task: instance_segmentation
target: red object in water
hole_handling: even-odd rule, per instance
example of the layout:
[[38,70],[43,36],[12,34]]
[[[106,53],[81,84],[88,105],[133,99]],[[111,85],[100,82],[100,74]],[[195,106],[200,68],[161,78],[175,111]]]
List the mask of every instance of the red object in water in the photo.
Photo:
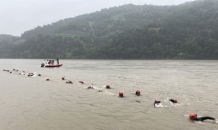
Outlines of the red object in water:
[[119,92],[119,96],[122,97],[123,97],[124,93],[123,95],[123,92]]
[[41,76],[41,74],[38,74],[38,76]]
[[110,89],[110,85],[106,85],[106,88],[109,89]]
[[155,100],[156,104],[157,103],[161,102],[159,100]]
[[69,83],[72,83],[72,81],[69,81]]
[[138,89],[136,92],[136,95],[140,95],[140,91]]
[[17,69],[17,71],[18,71],[18,70]]
[[15,70],[14,68],[13,70]]
[[2,70],[5,71],[5,69]]
[[9,70],[6,71],[9,72]]
[[23,71],[24,73],[26,72],[24,71]]
[[49,81],[49,79],[46,79],[46,81]]
[[64,76],[63,78],[62,76],[62,80],[65,80]]
[[92,89],[91,85],[90,87],[89,85],[88,89]]
[[79,81],[79,83],[84,84],[84,82],[83,81]]
[[190,117],[190,119],[194,120],[195,118],[196,120],[197,116],[195,113],[191,113],[189,117]]
[[28,77],[30,77],[30,74],[28,74]]
[[176,99],[172,99],[175,100],[173,101],[177,103],[177,100]]

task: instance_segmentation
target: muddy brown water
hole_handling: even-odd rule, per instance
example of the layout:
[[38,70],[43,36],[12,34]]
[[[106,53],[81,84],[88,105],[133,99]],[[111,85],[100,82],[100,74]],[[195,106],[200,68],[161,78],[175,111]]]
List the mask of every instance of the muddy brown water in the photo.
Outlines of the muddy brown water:
[[[0,59],[1,69],[10,69],[8,70],[18,69],[19,71],[11,73],[0,70],[0,129],[3,130],[93,130],[131,130],[135,129],[140,130],[201,130],[218,130],[218,123],[208,121],[200,123],[196,123],[189,120],[188,115],[191,113],[196,113],[201,116],[210,116],[218,118],[218,79],[218,61],[178,60],[60,60],[64,65],[59,68],[39,68],[40,64],[45,60],[30,60],[20,59],[18,60]],[[27,73],[33,72],[42,74],[42,77],[28,77],[25,75],[18,75],[21,70]],[[154,108],[153,103],[155,99],[161,100],[164,107],[158,108]],[[166,101],[170,98],[176,98],[180,104],[174,106],[171,105]],[[64,75],[66,79],[72,80],[74,84],[67,84],[61,79]],[[138,88],[141,92],[141,96],[133,95]],[[118,94],[121,90],[124,94],[124,98],[119,98]],[[104,87],[108,83],[112,89],[105,89]],[[86,89],[91,84],[95,89],[90,90]],[[79,81],[84,81],[85,84],[79,84]],[[51,81],[44,81],[47,77]]]

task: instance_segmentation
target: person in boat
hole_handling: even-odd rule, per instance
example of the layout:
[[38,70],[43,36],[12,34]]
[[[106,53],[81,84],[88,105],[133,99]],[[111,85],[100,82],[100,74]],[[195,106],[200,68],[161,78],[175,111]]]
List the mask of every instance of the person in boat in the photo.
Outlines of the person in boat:
[[57,64],[59,64],[59,59],[57,57]]
[[189,117],[190,117],[191,120],[198,121],[211,120],[217,121],[217,119],[212,117],[207,116],[205,117],[197,117],[197,114],[193,113],[191,113]]
[[169,99],[170,102],[174,103],[178,103],[176,99]]

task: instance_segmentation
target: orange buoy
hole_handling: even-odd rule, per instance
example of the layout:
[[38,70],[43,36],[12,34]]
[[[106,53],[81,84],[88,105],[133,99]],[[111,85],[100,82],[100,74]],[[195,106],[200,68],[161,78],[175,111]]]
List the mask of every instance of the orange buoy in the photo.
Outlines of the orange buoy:
[[46,80],[47,81],[49,81],[48,77]]
[[123,97],[124,93],[123,95],[123,92],[119,92],[119,97]]
[[140,95],[140,91],[138,89],[136,92],[136,95],[140,96],[138,95]]
[[189,117],[190,117],[190,119],[194,120],[195,118],[196,120],[197,116],[195,113],[191,113]]
[[106,89],[110,89],[110,85],[106,85]]

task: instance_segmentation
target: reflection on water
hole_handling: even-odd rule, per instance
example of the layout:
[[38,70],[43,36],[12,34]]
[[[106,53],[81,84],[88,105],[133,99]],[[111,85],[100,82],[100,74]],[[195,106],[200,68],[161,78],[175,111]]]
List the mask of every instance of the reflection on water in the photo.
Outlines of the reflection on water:
[[[115,129],[126,130],[139,129],[182,130],[187,129],[192,130],[207,129],[214,130],[218,128],[218,124],[209,122],[203,123],[195,123],[189,120],[188,115],[191,113],[197,113],[203,116],[212,116],[218,118],[217,89],[218,65],[217,61],[191,61],[147,60],[60,60],[64,65],[59,68],[41,68],[39,67],[43,60],[2,60],[0,62],[2,69],[18,69],[19,72],[10,73],[3,71],[0,72],[0,79],[1,83],[0,90],[0,118],[1,122],[0,127],[1,130],[54,130],[91,129],[95,130],[102,129]],[[25,75],[19,75],[20,70],[26,73],[39,73],[43,76],[28,77]],[[153,104],[155,99],[161,100],[164,107],[158,108],[154,108]],[[168,103],[169,98],[176,98],[180,104],[174,105]],[[118,98],[118,92],[124,92],[124,98]],[[141,96],[135,96],[136,89],[141,91]],[[74,84],[65,84],[66,80],[71,80]],[[105,85],[110,85],[112,89],[105,89]],[[87,89],[88,86],[93,86],[94,89]],[[84,81],[84,84],[80,84],[79,81]],[[48,77],[51,81],[45,81]],[[65,76],[65,80],[60,79]]]

